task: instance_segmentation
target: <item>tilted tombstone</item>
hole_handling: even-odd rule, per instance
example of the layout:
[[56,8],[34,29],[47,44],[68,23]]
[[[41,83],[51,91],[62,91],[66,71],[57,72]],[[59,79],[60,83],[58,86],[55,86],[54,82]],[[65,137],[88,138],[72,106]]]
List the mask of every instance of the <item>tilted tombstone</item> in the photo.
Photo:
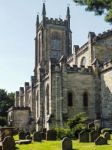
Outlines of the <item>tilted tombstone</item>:
[[66,137],[64,137],[62,141],[62,150],[72,150],[72,140],[70,138]]
[[89,142],[89,132],[84,130],[80,132],[79,135],[79,142]]
[[33,141],[37,142],[41,142],[42,140],[42,135],[40,131],[36,132],[34,132],[32,138]]
[[107,143],[107,139],[101,136],[99,136],[95,141],[95,145],[106,145]]
[[15,150],[16,149],[15,144],[15,142],[13,138],[9,136],[5,137],[2,143],[2,150]]
[[105,132],[104,134],[104,138],[107,138],[105,139],[110,140],[110,133],[109,132]]
[[96,131],[93,131],[89,133],[89,140],[90,142],[94,142],[100,135],[100,133]]
[[26,135],[24,131],[20,131],[19,134],[19,139],[25,139],[26,137]]
[[46,132],[46,140],[56,140],[57,136],[57,134],[55,130],[49,130],[47,131]]

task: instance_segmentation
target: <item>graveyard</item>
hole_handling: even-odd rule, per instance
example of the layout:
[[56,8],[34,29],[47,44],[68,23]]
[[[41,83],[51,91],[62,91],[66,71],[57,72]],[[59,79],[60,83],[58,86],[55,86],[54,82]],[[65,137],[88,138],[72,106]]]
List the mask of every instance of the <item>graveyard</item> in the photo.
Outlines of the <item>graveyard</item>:
[[19,131],[19,132],[15,134],[12,130],[14,128],[7,127],[6,129],[5,127],[0,129],[1,133],[5,131],[5,133],[2,138],[2,136],[1,135],[0,150],[17,150],[15,149],[22,150],[38,150],[36,149],[43,150],[88,150],[111,150],[112,148],[112,134],[111,134],[105,130],[94,130],[89,132],[85,130],[82,130],[79,134],[78,139],[74,139],[69,137],[64,137],[61,139],[57,139],[57,137],[56,132],[52,130],[46,131],[46,133],[40,132],[35,131],[33,134],[30,134],[30,132]]
[[[49,130],[43,129],[39,131],[34,130],[36,131],[21,130],[17,128],[11,127],[0,127],[0,150],[17,150],[15,149],[22,150],[70,150],[111,150],[112,148],[112,130],[108,128],[101,128],[100,123],[98,120],[93,121],[95,122],[86,123],[87,119],[83,112],[82,114],[78,114],[74,119],[70,119],[67,123],[69,125],[64,127],[66,128],[59,128],[61,127],[51,129]],[[80,131],[79,129],[80,126]]]
[[[25,145],[26,144],[20,145],[18,144],[16,145],[19,150],[31,150],[31,149],[35,150],[39,149],[40,150],[62,150],[62,148],[61,141],[42,141],[41,143],[39,142],[32,142],[31,144]],[[73,146],[72,150],[111,150],[112,148],[112,140],[109,140],[108,143],[109,145],[96,146],[94,143],[94,142],[79,143],[79,141],[77,140],[72,140]]]

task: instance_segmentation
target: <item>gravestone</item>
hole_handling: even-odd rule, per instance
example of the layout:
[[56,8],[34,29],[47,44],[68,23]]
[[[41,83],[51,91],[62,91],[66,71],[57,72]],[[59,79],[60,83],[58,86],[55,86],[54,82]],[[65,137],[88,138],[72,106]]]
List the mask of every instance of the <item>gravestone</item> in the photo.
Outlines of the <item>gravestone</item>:
[[25,136],[29,135],[30,137],[30,132],[25,132]]
[[62,150],[72,150],[72,140],[70,138],[66,137],[64,139],[63,137],[62,144]]
[[94,120],[95,130],[100,130],[101,128],[101,120]]
[[94,128],[95,127],[94,122],[90,122],[88,125],[88,128]]
[[57,134],[55,130],[50,130],[46,131],[46,140],[56,140]]
[[106,145],[107,143],[107,139],[101,136],[99,136],[95,141],[95,145]]
[[80,132],[79,135],[79,142],[89,142],[89,132],[88,132],[84,130]]
[[15,150],[16,149],[15,146],[15,142],[13,138],[9,136],[8,136],[6,137],[5,137],[2,143],[2,147],[4,147],[1,149],[6,150]]
[[46,140],[46,133],[42,132],[40,132],[42,137],[42,140]]
[[90,142],[94,142],[100,135],[100,133],[96,131],[93,131],[89,133],[89,140]]
[[105,132],[104,134],[104,138],[107,138],[105,139],[110,140],[110,133],[109,132]]
[[34,132],[32,138],[33,141],[37,142],[41,142],[42,140],[42,135],[40,131],[36,132]]
[[32,137],[30,135],[26,135],[26,140],[32,140]]
[[26,137],[26,135],[24,131],[20,131],[19,134],[19,139],[25,139]]

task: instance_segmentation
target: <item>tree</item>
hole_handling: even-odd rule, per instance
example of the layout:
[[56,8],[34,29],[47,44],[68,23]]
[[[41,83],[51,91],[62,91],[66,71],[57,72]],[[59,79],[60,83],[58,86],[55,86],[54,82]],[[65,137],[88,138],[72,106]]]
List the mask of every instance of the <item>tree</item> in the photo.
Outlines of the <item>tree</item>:
[[10,107],[14,105],[14,93],[7,93],[4,89],[0,89],[0,116],[2,117],[6,117],[7,115],[7,111]]
[[88,11],[94,11],[95,13],[95,15],[100,15],[104,14],[105,16],[105,21],[112,23],[112,0],[73,0],[74,2],[80,5],[86,6],[85,10],[86,9]]

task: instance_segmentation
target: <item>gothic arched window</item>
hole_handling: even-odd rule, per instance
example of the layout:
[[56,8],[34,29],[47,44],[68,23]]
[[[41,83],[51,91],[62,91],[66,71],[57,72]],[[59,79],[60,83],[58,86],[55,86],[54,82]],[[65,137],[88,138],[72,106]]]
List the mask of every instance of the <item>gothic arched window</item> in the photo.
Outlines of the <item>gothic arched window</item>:
[[70,91],[67,96],[68,105],[69,107],[73,106],[73,95]]
[[89,93],[85,92],[83,94],[83,105],[84,107],[88,107],[88,94]]
[[84,56],[81,60],[81,66],[85,66],[86,64],[86,58]]
[[54,32],[52,33],[51,44],[51,49],[54,50],[60,50],[61,49],[61,45],[60,36],[58,32]]

